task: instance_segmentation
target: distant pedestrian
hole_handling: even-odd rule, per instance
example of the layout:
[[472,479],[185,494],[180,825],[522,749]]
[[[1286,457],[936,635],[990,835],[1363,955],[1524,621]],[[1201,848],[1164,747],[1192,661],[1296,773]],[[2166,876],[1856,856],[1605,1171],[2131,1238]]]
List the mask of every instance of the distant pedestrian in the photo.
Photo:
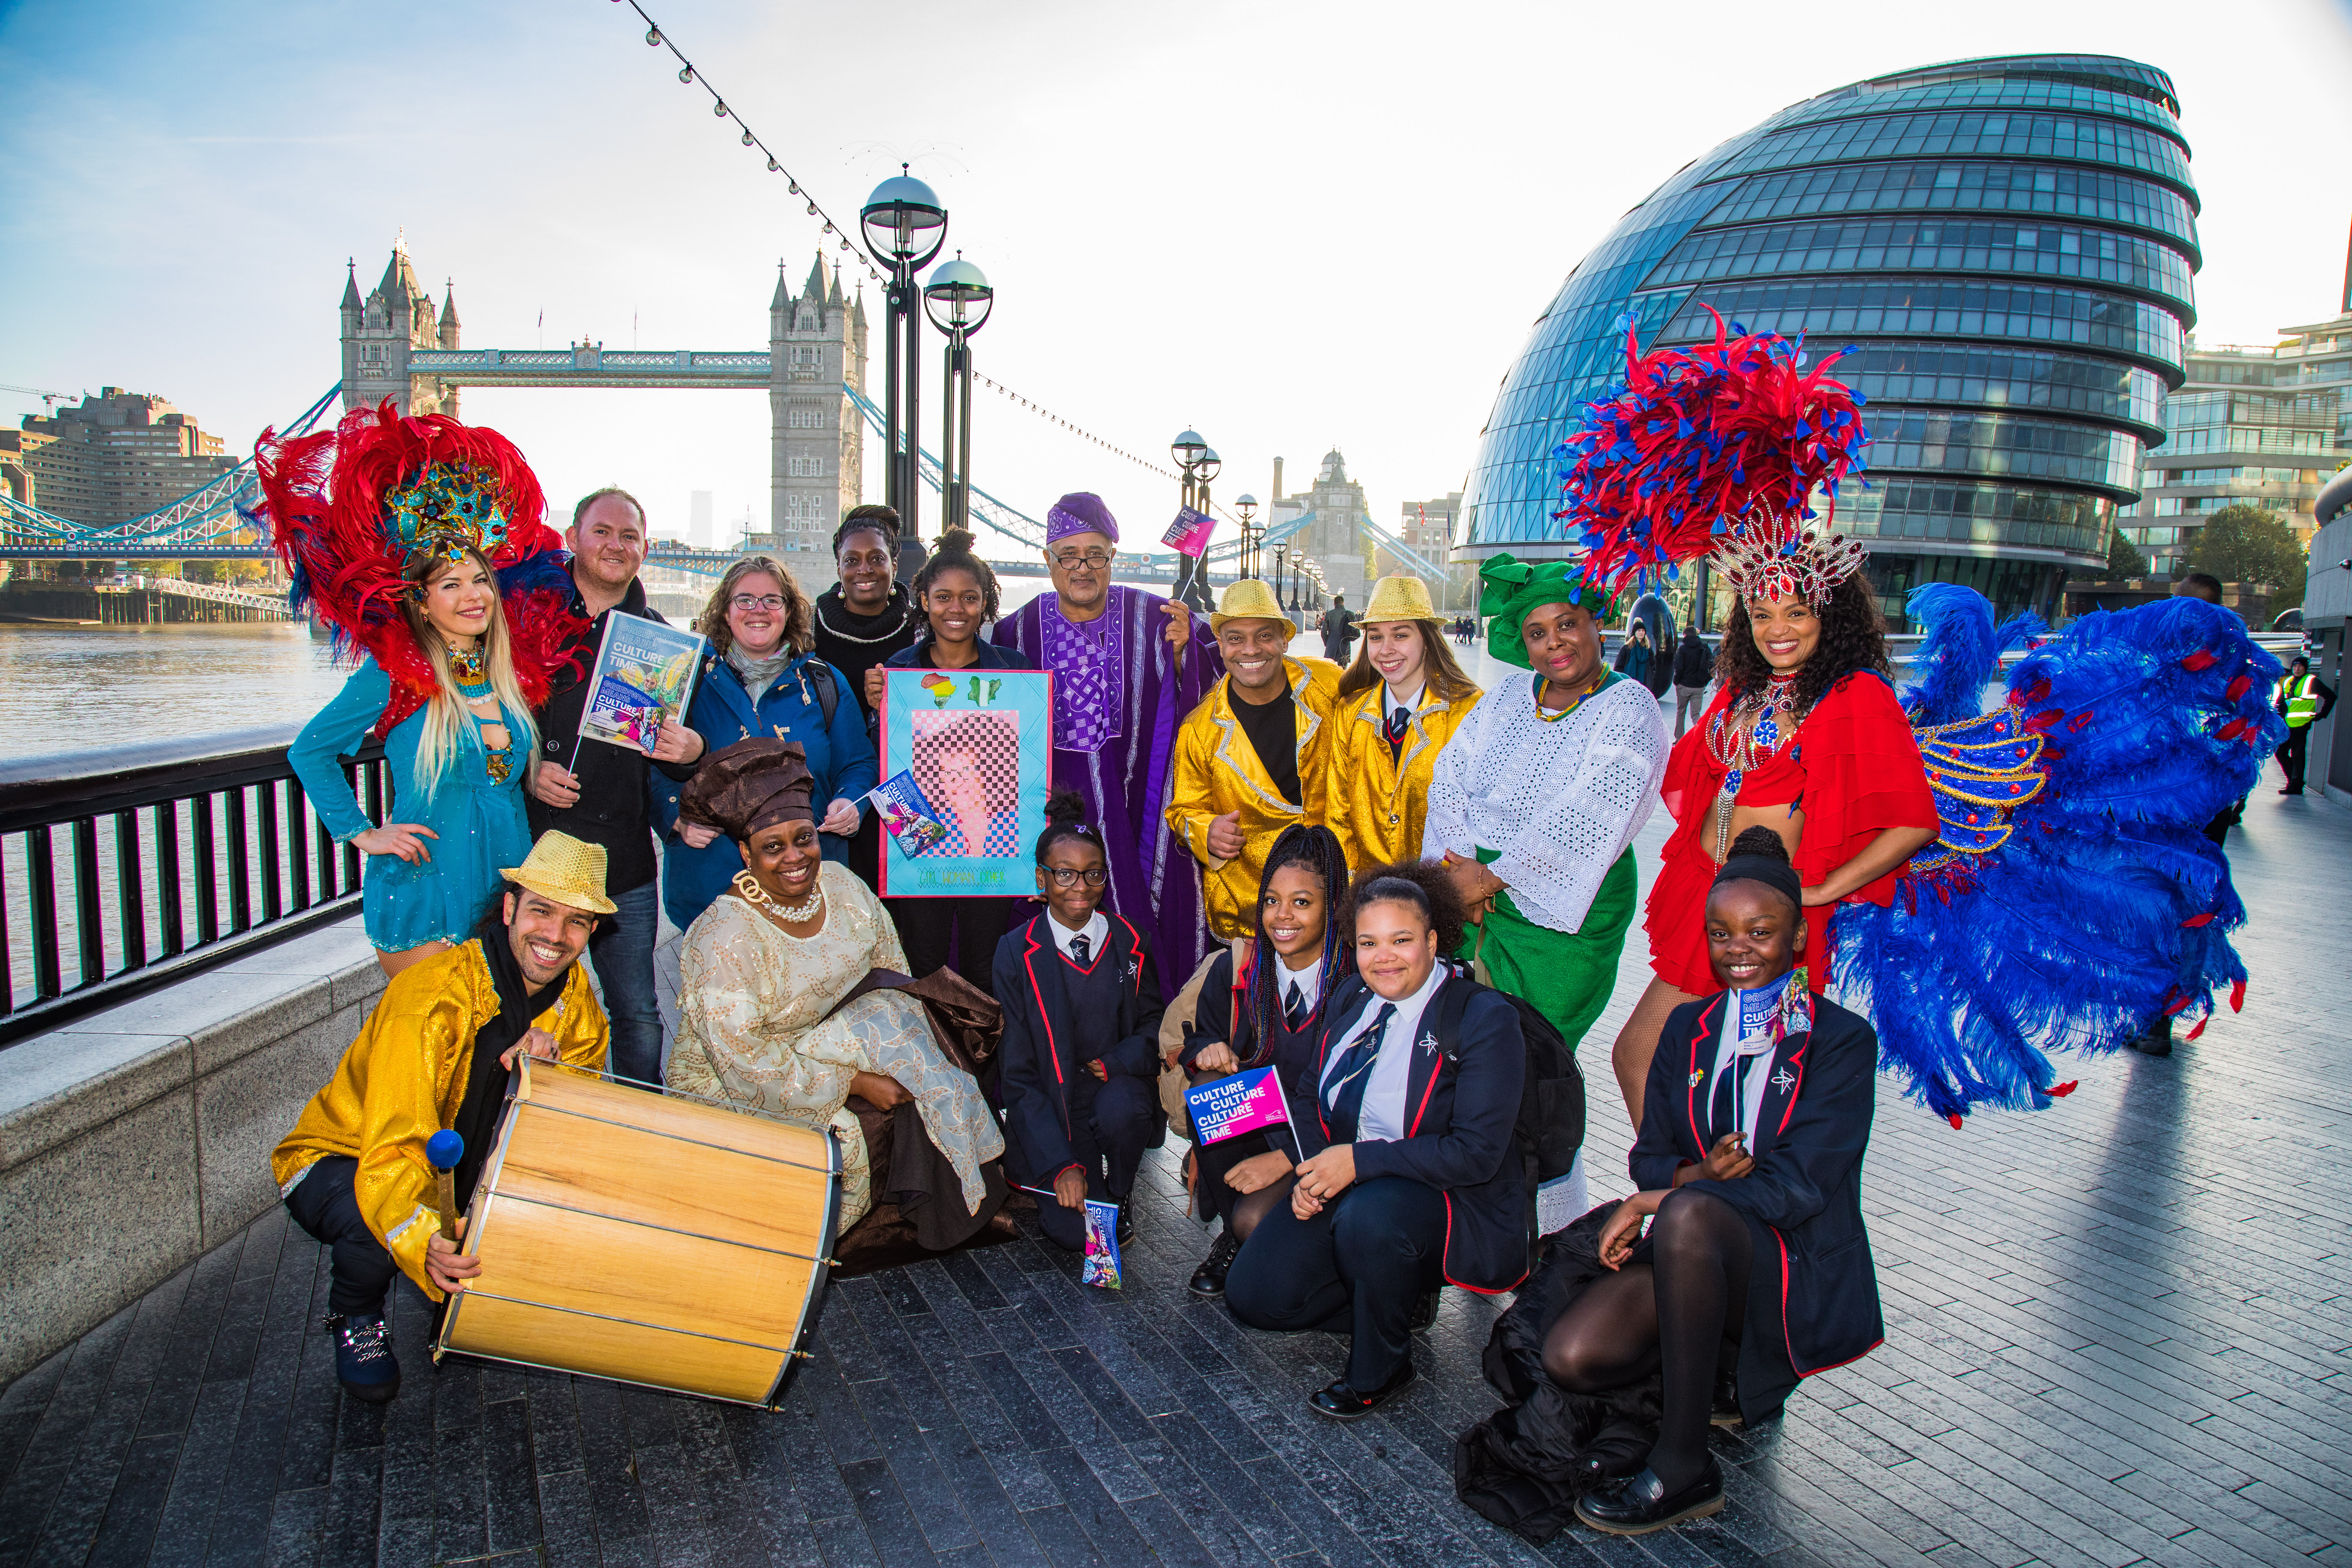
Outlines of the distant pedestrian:
[[1636,619],[1631,625],[1615,659],[1613,667],[1615,670],[1646,688],[1650,686],[1649,676],[1654,652],[1643,623]]
[[1321,636],[1326,658],[1344,668],[1349,661],[1349,647],[1359,635],[1354,626],[1356,616],[1345,608],[1344,595],[1333,595],[1331,607],[1323,614],[1321,624]]
[[2288,721],[2287,738],[2276,753],[2286,779],[2280,795],[2298,795],[2304,792],[2307,746],[2313,724],[2331,714],[2336,692],[2310,673],[2308,658],[2299,657],[2293,661],[2287,679],[2282,683],[2275,702],[2276,710]]
[[1705,712],[1705,694],[1713,676],[1714,654],[1694,626],[1686,625],[1675,652],[1672,675],[1675,691],[1675,739],[1679,740],[1685,729],[1688,717],[1694,712]]
[[625,490],[604,488],[581,500],[564,538],[571,551],[572,609],[583,626],[569,645],[576,662],[555,679],[541,721],[541,762],[530,780],[528,806],[533,836],[557,829],[604,849],[607,858],[606,892],[615,911],[600,921],[588,951],[611,1024],[611,1071],[649,1086],[662,1082],[663,1037],[654,960],[661,916],[649,792],[652,769],[679,782],[691,777],[705,749],[704,738],[675,717],[661,723],[651,755],[633,746],[582,742],[579,730],[590,696],[589,679],[610,618],[614,614],[667,624],[649,605],[638,574],[647,552],[646,522],[641,504]]

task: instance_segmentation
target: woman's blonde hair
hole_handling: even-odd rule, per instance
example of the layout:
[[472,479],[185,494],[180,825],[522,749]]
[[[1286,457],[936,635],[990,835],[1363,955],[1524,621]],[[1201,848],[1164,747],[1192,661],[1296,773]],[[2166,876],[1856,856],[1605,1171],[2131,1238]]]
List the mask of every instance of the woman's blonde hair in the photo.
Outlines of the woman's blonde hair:
[[752,553],[740,558],[727,569],[694,625],[694,629],[709,639],[715,653],[724,658],[732,647],[732,633],[726,616],[730,601],[743,578],[755,574],[768,574],[778,581],[784,599],[784,629],[782,645],[789,654],[808,654],[814,647],[813,606],[790,571],[770,555]]
[[480,552],[463,546],[455,560],[436,552],[424,552],[401,574],[412,591],[401,600],[402,614],[435,675],[436,689],[426,707],[415,760],[419,804],[429,804],[444,774],[461,754],[474,719],[456,681],[450,647],[425,612],[425,586],[445,569],[462,563],[477,564],[487,574],[491,591],[491,612],[481,638],[484,675],[506,712],[510,753],[523,771],[525,788],[537,758],[540,733],[514,672],[511,646],[495,568]]
[[[1429,689],[1441,700],[1449,703],[1477,694],[1480,689],[1463,669],[1447,643],[1439,621],[1415,619],[1424,646],[1423,674]],[[1354,658],[1343,674],[1337,692],[1341,700],[1352,698],[1383,682],[1383,677],[1369,663],[1369,636],[1360,643]]]

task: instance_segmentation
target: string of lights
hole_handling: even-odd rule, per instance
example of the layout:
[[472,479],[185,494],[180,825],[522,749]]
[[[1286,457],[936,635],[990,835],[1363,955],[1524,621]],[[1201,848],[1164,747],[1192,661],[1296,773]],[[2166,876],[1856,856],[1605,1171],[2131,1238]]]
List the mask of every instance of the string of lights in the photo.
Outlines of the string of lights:
[[1034,413],[1050,423],[1111,453],[1167,479],[1179,479],[1181,476],[1095,435],[983,374],[974,373],[973,378],[1024,408]]
[[732,121],[740,127],[741,144],[764,155],[768,171],[785,175],[790,194],[805,201],[807,215],[820,218],[824,236],[838,237],[840,250],[855,258],[869,278],[880,285],[887,280],[823,208],[720,93],[688,59],[636,0],[614,0],[627,5],[648,27],[644,39],[649,47],[667,47],[679,64],[678,79],[683,84],[700,84],[711,97],[713,116]]

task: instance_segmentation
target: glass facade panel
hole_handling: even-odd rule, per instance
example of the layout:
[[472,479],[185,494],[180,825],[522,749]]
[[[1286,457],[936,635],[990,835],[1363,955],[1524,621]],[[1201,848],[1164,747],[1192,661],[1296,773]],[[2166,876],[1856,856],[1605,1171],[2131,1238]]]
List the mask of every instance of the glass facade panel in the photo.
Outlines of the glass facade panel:
[[1996,623],[2027,609],[2048,617],[2053,613],[2063,581],[2063,568],[2050,563],[1976,555],[1894,554],[1874,554],[1864,565],[1864,579],[1871,584],[1890,630],[1899,633],[1916,630],[1906,616],[1907,595],[1914,588],[1931,583],[1954,583],[1975,589],[1992,601]]
[[1937,65],[1821,95],[1728,140],[1674,174],[1572,271],[1529,334],[1484,427],[1463,503],[1466,549],[1555,555],[1571,549],[1559,521],[1560,443],[1620,372],[1629,315],[1644,346],[1713,335],[1706,304],[1748,328],[1811,334],[1819,348],[1856,342],[1834,373],[1870,399],[1869,490],[1849,489],[1838,522],[1869,535],[1890,559],[1969,563],[2011,553],[2038,607],[2054,609],[2059,562],[2102,563],[2116,508],[2137,491],[2144,442],[2161,437],[2164,387],[2179,384],[2197,252],[2194,202],[2170,80],[2154,68],[2104,56],[2039,56]]
[[1787,167],[1890,157],[1989,156],[2027,159],[2054,159],[2133,170],[2163,181],[2194,198],[2186,150],[2177,140],[2138,127],[2090,117],[2032,112],[1966,111],[1876,116],[1805,126],[1766,135],[1726,172],[1744,174]]
[[1784,224],[1694,232],[1646,279],[1648,287],[1778,274],[1887,271],[2033,275],[2108,284],[2162,296],[2192,320],[2189,263],[2181,253],[2146,239],[2072,225],[1918,218],[1885,218]]
[[2083,356],[1954,343],[1870,342],[1838,359],[1834,375],[1875,403],[1967,404],[2053,412],[2134,425],[2150,443],[2162,437],[2164,385],[2154,373],[2136,365]]
[[1836,281],[1735,285],[1695,293],[1669,323],[1664,337],[1678,342],[1713,336],[1716,329],[1706,306],[1752,330],[1770,330],[1790,338],[1803,332],[1831,337],[1886,334],[2022,339],[2097,348],[2157,362],[2179,378],[2186,331],[2180,318],[2155,304],[2088,290],[1908,278],[1884,281]]

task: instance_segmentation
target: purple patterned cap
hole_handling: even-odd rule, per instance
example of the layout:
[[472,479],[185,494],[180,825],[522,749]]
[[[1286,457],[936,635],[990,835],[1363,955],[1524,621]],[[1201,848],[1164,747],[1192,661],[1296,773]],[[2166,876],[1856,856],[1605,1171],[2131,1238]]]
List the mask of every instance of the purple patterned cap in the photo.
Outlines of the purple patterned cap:
[[1049,509],[1046,520],[1046,542],[1049,547],[1058,540],[1075,534],[1088,532],[1100,532],[1115,544],[1119,537],[1118,524],[1108,508],[1098,496],[1087,492],[1074,492],[1064,496]]

